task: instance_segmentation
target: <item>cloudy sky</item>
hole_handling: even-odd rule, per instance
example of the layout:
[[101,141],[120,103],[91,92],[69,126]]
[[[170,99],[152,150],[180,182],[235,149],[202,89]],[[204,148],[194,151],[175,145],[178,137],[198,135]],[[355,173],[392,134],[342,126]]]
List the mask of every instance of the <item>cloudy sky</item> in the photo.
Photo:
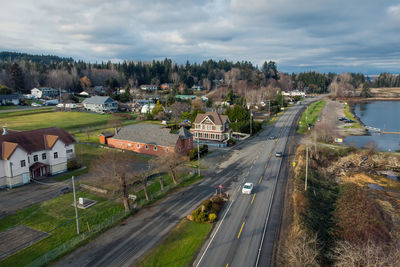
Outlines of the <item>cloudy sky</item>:
[[384,71],[400,73],[400,1],[384,0],[203,0],[196,1],[184,0],[72,0],[64,1],[42,0],[0,0],[0,50],[45,54],[52,54],[90,61],[116,60],[146,60],[170,58],[178,63],[200,61],[210,59],[247,60],[259,65],[266,60],[273,60],[277,62],[280,69],[287,72],[315,70],[323,72],[330,71],[338,72],[351,71],[372,74]]

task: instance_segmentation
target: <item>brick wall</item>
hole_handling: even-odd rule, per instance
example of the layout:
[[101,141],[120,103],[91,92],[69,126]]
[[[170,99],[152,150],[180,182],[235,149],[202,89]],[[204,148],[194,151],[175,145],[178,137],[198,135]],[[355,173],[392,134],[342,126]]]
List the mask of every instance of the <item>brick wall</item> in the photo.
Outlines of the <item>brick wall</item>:
[[138,153],[157,156],[167,155],[169,153],[174,153],[175,151],[175,147],[163,146],[157,146],[150,144],[139,143],[130,141],[120,140],[112,138],[107,138],[107,142],[108,146],[121,149],[129,150]]

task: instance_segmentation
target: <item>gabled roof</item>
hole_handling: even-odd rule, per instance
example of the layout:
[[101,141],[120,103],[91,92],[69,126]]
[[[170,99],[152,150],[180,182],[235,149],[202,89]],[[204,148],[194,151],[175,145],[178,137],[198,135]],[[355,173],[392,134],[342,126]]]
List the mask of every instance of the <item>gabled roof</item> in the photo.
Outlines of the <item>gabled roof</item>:
[[181,127],[178,132],[178,135],[183,138],[191,138],[189,137],[193,136],[185,127]]
[[221,115],[217,112],[208,112],[204,114],[197,114],[196,118],[194,122],[195,123],[200,123],[205,119],[208,117],[215,125],[222,125],[228,120],[229,122],[228,116],[226,115]]
[[18,144],[17,143],[7,142],[3,142],[2,149],[3,160],[4,159],[9,159],[9,158],[14,152],[18,146]]
[[[141,143],[175,147],[179,137],[182,135],[178,134],[174,134],[170,132],[170,129],[163,127],[159,125],[149,124],[134,124],[121,128],[117,134],[112,138],[116,139],[129,141]],[[183,133],[186,137],[188,135],[183,129]]]
[[107,96],[92,96],[94,97],[87,98],[81,103],[86,104],[103,104],[111,102],[116,102],[113,99]]
[[[61,140],[65,145],[69,145],[75,143],[74,137],[68,133],[61,129],[56,127],[51,128],[37,129],[38,130],[16,132],[12,131],[5,135],[0,135],[0,159],[8,159],[13,152],[15,151],[16,147],[14,147],[13,143],[30,154],[39,151],[47,150],[52,148],[57,141],[57,140]],[[8,152],[12,150],[11,154]]]

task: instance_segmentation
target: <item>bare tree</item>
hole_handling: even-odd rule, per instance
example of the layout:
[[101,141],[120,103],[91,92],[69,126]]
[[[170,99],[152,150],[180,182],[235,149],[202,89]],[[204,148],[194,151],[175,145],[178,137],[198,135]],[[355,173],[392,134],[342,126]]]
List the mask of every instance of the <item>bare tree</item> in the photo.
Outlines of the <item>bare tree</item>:
[[111,151],[105,153],[95,161],[90,171],[91,179],[95,180],[102,183],[113,184],[117,183],[119,187],[115,190],[117,194],[119,194],[123,201],[124,206],[126,211],[130,211],[130,206],[128,196],[128,186],[133,184],[138,181],[139,178],[137,174],[136,169],[129,154],[115,151]]
[[190,104],[186,102],[176,102],[170,106],[170,108],[172,112],[172,116],[175,120],[179,120],[181,116],[182,112],[186,112],[190,111]]
[[178,184],[177,177],[177,170],[179,166],[182,162],[183,160],[182,155],[176,152],[172,153],[167,156],[158,158],[158,162],[157,163],[159,167],[159,170],[164,170],[170,173],[171,176],[174,183],[174,184]]

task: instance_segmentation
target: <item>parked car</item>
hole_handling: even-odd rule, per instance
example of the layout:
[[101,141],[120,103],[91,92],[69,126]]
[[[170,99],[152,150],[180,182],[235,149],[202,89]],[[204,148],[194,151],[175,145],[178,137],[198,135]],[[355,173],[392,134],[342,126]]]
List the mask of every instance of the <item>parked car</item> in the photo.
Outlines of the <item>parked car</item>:
[[342,117],[337,120],[342,121],[348,120],[344,117]]
[[253,187],[253,183],[245,183],[242,189],[242,194],[252,194]]
[[41,107],[42,105],[38,103],[34,102],[31,104],[31,106],[36,107]]
[[283,152],[279,151],[276,151],[275,156],[278,157],[282,157],[283,156]]
[[269,140],[275,140],[277,138],[275,136],[271,135],[270,137],[269,135]]

